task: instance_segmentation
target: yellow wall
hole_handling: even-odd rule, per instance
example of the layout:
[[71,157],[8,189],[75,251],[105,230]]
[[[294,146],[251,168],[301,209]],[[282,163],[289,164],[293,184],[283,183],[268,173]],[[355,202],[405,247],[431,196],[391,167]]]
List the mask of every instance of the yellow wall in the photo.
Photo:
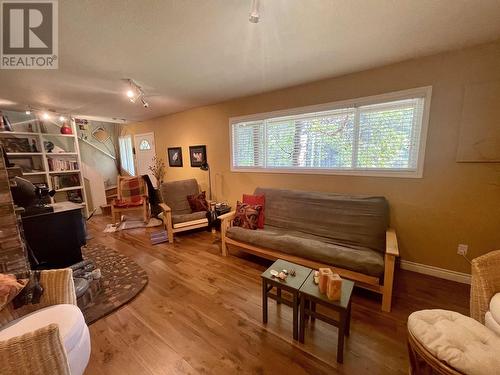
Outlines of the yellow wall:
[[[212,168],[212,182],[218,198],[234,203],[244,193],[250,193],[258,186],[385,196],[390,201],[392,226],[397,230],[402,259],[462,272],[470,272],[469,264],[456,254],[457,244],[462,243],[469,244],[469,256],[473,258],[495,248],[500,250],[500,163],[455,163],[464,87],[466,83],[500,80],[500,42],[408,61],[384,67],[203,107],[139,123],[126,125],[126,133],[155,132],[157,154],[166,159],[166,147],[183,146],[184,168],[167,168],[166,181],[195,177],[205,190],[208,184],[207,173],[189,166],[188,145],[206,144],[209,163]],[[303,106],[372,95],[427,85],[433,85],[431,109],[423,179],[415,179],[321,175],[249,173],[230,173],[229,149],[229,117]]]

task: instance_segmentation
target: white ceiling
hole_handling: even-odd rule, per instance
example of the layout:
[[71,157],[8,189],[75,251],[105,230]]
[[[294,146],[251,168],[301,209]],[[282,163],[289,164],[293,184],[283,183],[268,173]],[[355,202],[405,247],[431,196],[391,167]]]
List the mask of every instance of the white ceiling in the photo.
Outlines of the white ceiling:
[[[72,114],[125,118],[130,121],[142,120],[198,106],[370,68],[420,56],[476,44],[500,38],[500,0],[261,0],[261,21],[257,25],[248,22],[251,0],[64,0],[59,2],[59,70],[0,70],[0,106],[6,108],[23,108],[25,104]],[[149,109],[128,102],[124,95],[125,86],[121,79],[130,77],[137,81],[148,95]]]

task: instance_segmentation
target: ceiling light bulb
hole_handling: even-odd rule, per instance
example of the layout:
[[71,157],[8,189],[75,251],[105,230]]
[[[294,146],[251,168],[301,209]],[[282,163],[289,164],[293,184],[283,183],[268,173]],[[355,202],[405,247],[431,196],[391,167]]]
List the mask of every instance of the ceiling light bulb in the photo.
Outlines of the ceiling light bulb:
[[132,98],[134,96],[134,92],[132,90],[128,90],[126,93],[127,97]]
[[65,121],[65,117],[63,116],[59,116],[59,121],[64,122]]
[[258,23],[259,21],[260,16],[259,13],[259,0],[252,0],[252,4],[250,13],[249,20],[252,23]]
[[43,113],[43,118],[46,119],[46,120],[50,118],[49,114],[46,112]]
[[26,115],[31,115],[31,110],[29,108],[25,111]]

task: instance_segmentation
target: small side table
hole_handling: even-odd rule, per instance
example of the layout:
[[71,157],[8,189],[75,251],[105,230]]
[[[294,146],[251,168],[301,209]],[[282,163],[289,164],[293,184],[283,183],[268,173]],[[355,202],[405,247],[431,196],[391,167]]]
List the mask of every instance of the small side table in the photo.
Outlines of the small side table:
[[[318,286],[314,282],[314,273],[312,271],[300,288],[300,325],[299,342],[304,343],[305,323],[310,315],[311,320],[318,319],[335,326],[338,328],[337,362],[343,363],[344,340],[344,336],[349,336],[350,330],[351,300],[350,302],[354,282],[342,278],[342,286],[341,299],[338,301],[330,301],[325,294],[320,293]],[[319,304],[338,312],[339,316],[338,321],[332,318],[317,312],[316,311],[316,304]]]
[[[293,310],[293,338],[297,341],[299,337],[298,322],[299,304],[300,300],[299,295],[299,289],[311,273],[313,271],[309,268],[279,259],[278,259],[263,273],[261,274],[262,282],[262,303],[263,323],[267,325],[268,317],[268,297],[271,298],[276,299],[277,304],[283,303],[292,306]],[[279,272],[285,269],[288,271],[295,270],[295,276],[288,275],[286,279],[282,281],[281,279],[273,277],[270,272],[273,269]],[[293,296],[293,300],[290,302],[282,298],[281,293],[282,289],[290,292]],[[274,286],[276,289],[276,295],[270,293]]]
[[221,222],[218,218],[218,217],[231,211],[231,206],[223,205],[225,206],[223,206],[219,208],[213,208],[213,210],[211,206],[211,210],[207,211],[207,218],[209,221],[209,226],[211,229],[212,233],[215,233],[216,229],[220,229]]

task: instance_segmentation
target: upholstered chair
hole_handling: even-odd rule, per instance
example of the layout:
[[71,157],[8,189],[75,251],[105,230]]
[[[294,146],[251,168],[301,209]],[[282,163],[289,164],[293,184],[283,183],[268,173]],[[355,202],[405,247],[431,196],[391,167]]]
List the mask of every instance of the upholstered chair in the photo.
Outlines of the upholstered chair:
[[160,188],[163,203],[160,204],[163,210],[163,219],[169,242],[173,244],[174,233],[185,231],[198,228],[207,227],[209,224],[206,211],[192,212],[187,197],[189,195],[196,195],[200,193],[199,187],[196,179],[189,179],[163,183]]
[[83,374],[90,358],[90,340],[89,331],[82,314],[76,303],[76,298],[71,269],[41,271],[40,283],[44,290],[39,304],[26,305],[17,309],[13,308],[12,303],[0,311],[0,373],[14,375],[45,375],[49,374],[66,375],[79,375]]
[[145,223],[149,222],[149,210],[148,193],[145,182],[142,177],[117,176],[117,199],[113,200],[111,204],[112,217],[114,223],[118,222],[122,213],[139,212],[142,216]]

